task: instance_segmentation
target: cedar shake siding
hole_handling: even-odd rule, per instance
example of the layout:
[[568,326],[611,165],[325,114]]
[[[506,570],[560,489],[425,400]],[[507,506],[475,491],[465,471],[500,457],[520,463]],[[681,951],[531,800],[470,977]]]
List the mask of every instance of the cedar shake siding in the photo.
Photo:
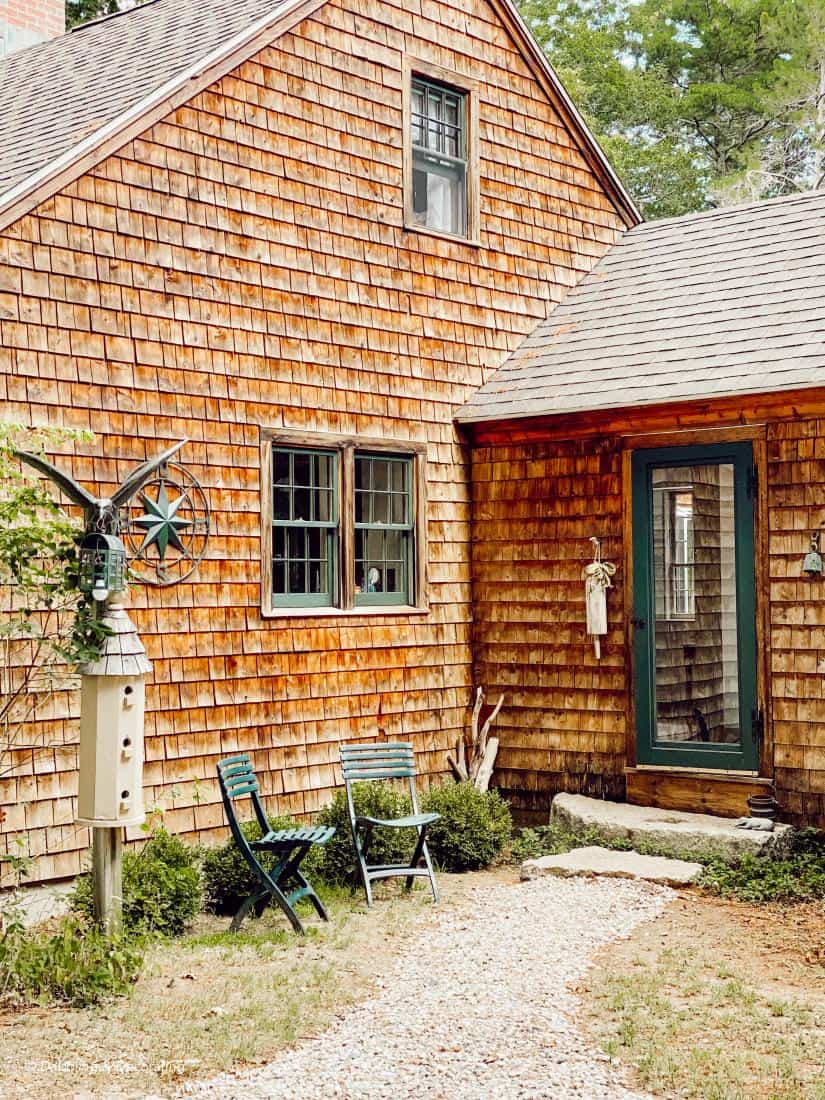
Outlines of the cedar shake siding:
[[[628,600],[629,482],[621,473],[632,446],[645,445],[645,410],[616,415],[613,429],[575,441],[552,439],[553,423],[476,426],[473,454],[473,534],[474,648],[476,677],[492,693],[506,691],[506,704],[496,725],[502,740],[495,779],[525,820],[546,820],[554,793],[565,790],[619,799],[641,800],[678,809],[700,809],[736,816],[745,812],[748,781],[624,770],[634,762],[633,683]],[[756,561],[760,696],[766,722],[758,772],[762,780],[774,778],[783,821],[825,828],[825,703],[823,697],[825,618],[824,578],[802,575],[801,566],[811,532],[822,525],[825,483],[825,392],[808,390],[809,408],[820,407],[820,416],[798,415],[780,394],[770,402],[741,402],[736,412],[713,408],[656,413],[657,444],[678,445],[681,430],[690,429],[689,443],[700,440],[699,424],[718,434],[744,433],[752,440],[760,484],[756,529]],[[609,632],[602,640],[602,659],[597,663],[586,631],[582,566],[592,558],[590,535],[603,538],[602,555],[619,566],[607,599]],[[719,650],[719,624],[700,631],[697,624],[684,624],[696,644],[692,675],[697,679],[708,675],[708,651]],[[705,719],[722,722],[722,679],[716,676],[701,691]],[[677,680],[663,690],[681,718]],[[697,563],[702,563],[701,520],[697,537]],[[556,430],[570,435],[569,424]]]
[[[446,773],[446,754],[467,722],[472,682],[469,455],[452,422],[456,410],[613,243],[624,223],[501,21],[486,0],[430,1],[415,10],[386,2],[333,1],[9,226],[0,237],[0,399],[8,419],[93,429],[96,442],[55,460],[103,496],[128,469],[176,439],[190,438],[180,458],[203,483],[213,512],[213,531],[206,560],[186,583],[165,590],[134,585],[130,612],[154,662],[147,692],[145,802],[164,805],[169,828],[209,842],[225,835],[215,775],[215,761],[234,750],[250,750],[270,812],[309,815],[332,796],[341,740],[386,734],[413,740],[420,769],[430,777]],[[261,443],[266,428],[387,438],[425,449],[428,610],[417,613],[312,613],[266,618],[261,613]],[[479,244],[472,245],[402,228],[402,68],[405,55],[452,71],[478,84]],[[0,783],[6,839],[25,831],[40,879],[76,873],[89,836],[75,826],[78,697],[61,695],[36,731],[60,745]],[[525,525],[515,538],[534,540],[534,557],[556,538],[568,572],[552,594],[571,639],[578,629],[572,590],[580,564],[578,544],[597,518],[583,512],[598,500],[597,523],[617,522],[619,477],[615,453],[589,458],[573,449],[534,473],[549,516],[557,484],[568,509],[560,522],[547,518],[531,535],[525,502],[503,500],[500,513]],[[562,774],[569,758],[599,753],[598,785],[613,793],[624,718],[615,701],[621,633],[617,627],[602,671],[561,666],[552,711],[571,699],[580,715],[604,699],[605,709],[589,723],[587,744],[574,749],[580,728],[555,719],[537,777]],[[519,769],[511,716],[504,727],[506,787]],[[501,661],[493,652],[480,663],[482,678]],[[547,687],[539,682],[524,690],[543,700]],[[537,710],[511,708],[528,725]],[[584,475],[583,496],[569,478]]]

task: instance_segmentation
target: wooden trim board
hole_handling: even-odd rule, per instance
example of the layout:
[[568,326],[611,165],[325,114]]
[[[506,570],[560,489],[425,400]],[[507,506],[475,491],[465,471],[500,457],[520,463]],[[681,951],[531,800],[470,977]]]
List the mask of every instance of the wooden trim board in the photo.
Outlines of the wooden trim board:
[[739,817],[747,815],[747,799],[750,795],[766,793],[766,789],[771,787],[771,779],[748,775],[733,775],[728,773],[682,769],[662,769],[643,767],[629,767],[625,769],[627,802],[632,804],[655,807],[677,811],[706,813],[724,817]]

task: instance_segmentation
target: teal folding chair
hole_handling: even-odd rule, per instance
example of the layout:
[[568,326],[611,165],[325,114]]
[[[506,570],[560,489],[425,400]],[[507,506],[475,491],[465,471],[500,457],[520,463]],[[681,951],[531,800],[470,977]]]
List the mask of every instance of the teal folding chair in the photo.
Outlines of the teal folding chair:
[[[393,877],[406,877],[406,889],[411,889],[415,877],[428,876],[431,886],[434,902],[438,902],[438,892],[426,838],[427,828],[441,817],[436,813],[420,813],[415,784],[415,771],[413,751],[410,743],[395,742],[370,744],[342,745],[340,751],[347,803],[356,856],[364,885],[368,907],[372,905],[372,881]],[[355,815],[352,788],[354,783],[364,781],[386,781],[408,779],[413,813],[396,819],[381,819]],[[412,859],[409,864],[369,864],[368,857],[370,844],[375,829],[406,829],[415,829],[418,839]]]
[[[245,917],[254,909],[258,917],[270,901],[274,901],[284,912],[296,933],[303,934],[305,930],[293,906],[302,898],[308,898],[322,919],[329,919],[326,911],[315,891],[300,869],[300,864],[313,846],[327,843],[335,833],[335,827],[317,827],[271,830],[260,797],[258,783],[248,755],[244,753],[221,760],[216,767],[226,816],[234,841],[257,879],[258,889],[245,900],[232,920],[231,931],[238,931]],[[253,809],[262,834],[260,840],[248,841],[235,813],[235,799],[247,795],[251,798]],[[276,865],[269,871],[265,870],[257,856],[258,852],[270,852],[276,856]]]

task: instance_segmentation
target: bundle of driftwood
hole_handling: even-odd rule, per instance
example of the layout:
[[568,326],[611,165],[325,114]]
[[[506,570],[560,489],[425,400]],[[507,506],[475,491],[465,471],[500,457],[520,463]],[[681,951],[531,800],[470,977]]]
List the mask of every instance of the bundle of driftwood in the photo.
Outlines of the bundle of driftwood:
[[484,691],[480,686],[476,692],[471,721],[470,743],[468,745],[464,736],[458,737],[454,754],[448,754],[448,761],[455,777],[460,782],[472,782],[480,791],[486,791],[489,787],[499,746],[499,738],[489,736],[491,727],[499,713],[504,701],[503,693],[480,727],[480,718],[484,705]]

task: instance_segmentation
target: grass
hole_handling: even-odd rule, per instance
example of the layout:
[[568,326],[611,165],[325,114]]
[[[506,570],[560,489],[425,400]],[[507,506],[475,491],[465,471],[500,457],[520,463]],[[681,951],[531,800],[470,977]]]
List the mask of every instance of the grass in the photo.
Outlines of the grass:
[[[366,910],[362,894],[329,887],[322,891],[332,921],[326,925],[309,916],[306,937],[292,935],[279,912],[268,909],[259,920],[248,920],[239,934],[228,932],[228,917],[200,917],[191,932],[177,939],[156,942],[149,948],[144,971],[130,995],[96,1009],[78,1010],[56,1006],[0,1015],[0,1096],[25,1095],[33,1100],[83,1091],[83,1095],[166,1095],[183,1080],[265,1062],[302,1038],[322,1032],[341,1008],[368,995],[378,974],[383,973],[403,946],[406,932],[418,928],[431,910],[429,894],[420,888],[411,895],[388,885],[372,910]],[[440,885],[447,905],[466,888],[459,876],[441,876]]]
[[755,909],[696,896],[680,915],[670,915],[639,933],[630,944],[611,949],[591,981],[587,1002],[591,1028],[610,1056],[629,1062],[639,1085],[655,1094],[676,1095],[693,1100],[825,1100],[825,1045],[822,1041],[821,1019],[825,1008],[825,967],[807,961],[799,952],[807,937],[821,946],[822,907],[813,905],[803,930],[791,927],[785,915],[777,911],[754,936]]

